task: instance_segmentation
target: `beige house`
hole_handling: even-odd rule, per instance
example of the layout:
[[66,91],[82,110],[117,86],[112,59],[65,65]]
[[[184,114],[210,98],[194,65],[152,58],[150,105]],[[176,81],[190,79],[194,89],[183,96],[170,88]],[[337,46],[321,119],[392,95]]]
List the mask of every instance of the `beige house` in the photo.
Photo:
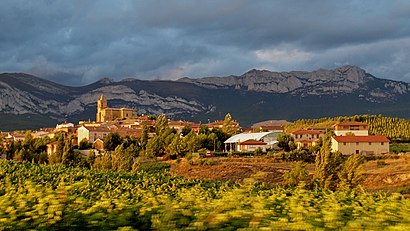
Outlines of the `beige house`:
[[104,141],[99,138],[97,139],[93,142],[93,147],[98,150],[104,150]]
[[259,149],[265,152],[266,150],[267,143],[265,142],[253,139],[250,139],[243,142],[238,143],[237,150],[237,151],[242,152],[249,152],[254,151],[258,149]]
[[368,125],[363,123],[354,121],[349,121],[351,122],[342,122],[337,124],[333,126],[334,130],[336,136],[346,136],[347,133],[352,133],[356,136],[368,136]]
[[26,135],[25,133],[17,132],[11,132],[13,133],[8,133],[8,134],[5,138],[6,141],[23,142],[25,139]]
[[389,152],[389,140],[384,136],[332,136],[332,143],[331,147],[332,151],[338,151],[345,155],[356,154],[381,154]]
[[291,135],[294,139],[294,142],[298,149],[312,147],[310,146],[315,146],[319,140],[320,136],[322,136],[322,134],[320,131],[314,130],[298,130],[293,132],[292,131]]
[[93,127],[81,126],[81,127],[77,129],[78,145],[81,141],[86,140],[90,143],[93,143],[98,139],[104,140],[110,133],[117,133],[121,136],[126,137],[124,136],[136,137],[136,138],[140,137],[142,132],[141,129],[133,128],[129,128],[119,127],[119,128],[113,125],[109,126],[105,126]]
[[98,139],[102,139],[102,140],[110,133],[115,132],[116,128],[117,127],[108,127],[104,126],[96,127],[90,127],[82,126],[77,129],[78,145],[81,141],[86,140],[90,143],[94,143],[94,141]]
[[137,116],[137,112],[133,109],[127,108],[108,108],[107,101],[103,95],[101,95],[101,96],[97,102],[97,107],[96,122],[99,122],[112,121],[116,119],[131,118],[133,118]]

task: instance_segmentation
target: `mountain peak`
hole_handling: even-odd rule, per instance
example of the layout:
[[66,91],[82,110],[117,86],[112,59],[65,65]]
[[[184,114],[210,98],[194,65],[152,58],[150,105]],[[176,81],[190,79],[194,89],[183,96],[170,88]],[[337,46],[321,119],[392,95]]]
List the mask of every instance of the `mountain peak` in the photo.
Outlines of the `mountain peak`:
[[[218,88],[233,88],[239,90],[244,90],[260,92],[279,93],[290,93],[296,95],[300,94],[304,96],[313,95],[350,94],[359,91],[367,91],[374,86],[374,77],[366,73],[365,69],[352,65],[346,65],[333,69],[320,69],[310,72],[306,71],[274,72],[266,70],[262,70],[252,69],[240,76],[218,77],[211,77],[195,79],[181,79],[181,81],[188,82],[204,87],[213,89]],[[387,85],[382,81],[378,81],[377,88],[372,91],[374,96],[388,95],[379,93],[381,90],[400,92],[400,93],[407,92],[408,84],[394,81]],[[371,87],[366,84],[371,82],[373,83]]]
[[111,78],[105,77],[97,81],[98,83],[109,84],[113,83],[115,81]]

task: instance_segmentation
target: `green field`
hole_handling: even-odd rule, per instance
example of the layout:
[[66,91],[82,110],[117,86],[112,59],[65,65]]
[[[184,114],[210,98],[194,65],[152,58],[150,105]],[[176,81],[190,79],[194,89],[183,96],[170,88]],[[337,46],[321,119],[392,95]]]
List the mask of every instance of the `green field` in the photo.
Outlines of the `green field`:
[[410,152],[410,143],[391,143],[390,146],[390,152],[397,153],[403,153]]
[[55,166],[39,165],[27,163],[0,161],[0,230],[26,230],[30,229],[43,230],[132,230],[137,229],[142,230],[153,229],[162,230],[185,229],[202,230],[207,229],[224,230],[265,228],[275,230],[343,229],[352,230],[362,229],[381,230],[391,229],[398,230],[410,230],[410,200],[399,194],[370,194],[363,192],[333,192],[311,191],[300,188],[293,189],[277,187],[269,188],[257,183],[251,178],[241,185],[229,182],[190,180],[168,174],[166,167],[150,167],[134,173],[121,173]]

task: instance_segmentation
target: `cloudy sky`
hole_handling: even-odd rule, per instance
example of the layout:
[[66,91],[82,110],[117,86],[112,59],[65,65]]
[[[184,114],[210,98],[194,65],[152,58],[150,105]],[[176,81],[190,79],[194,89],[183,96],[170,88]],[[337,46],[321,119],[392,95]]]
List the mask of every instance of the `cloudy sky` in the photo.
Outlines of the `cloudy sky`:
[[144,1],[132,0],[0,0],[0,72],[27,72],[60,83],[74,86],[88,84],[104,77],[120,80],[129,77],[144,79],[176,79],[186,76],[190,77],[240,75],[253,68],[275,71],[330,69],[347,64],[360,66],[370,73],[378,77],[410,82],[410,1],[406,0],[359,0],[355,1],[325,0],[294,1],[258,0],[148,0]]

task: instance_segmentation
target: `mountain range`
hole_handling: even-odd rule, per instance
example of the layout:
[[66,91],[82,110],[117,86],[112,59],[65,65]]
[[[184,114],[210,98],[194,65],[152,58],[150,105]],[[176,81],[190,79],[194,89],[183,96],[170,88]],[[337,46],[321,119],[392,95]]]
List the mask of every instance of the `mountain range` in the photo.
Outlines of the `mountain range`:
[[322,69],[314,71],[273,72],[266,70],[251,70],[239,76],[192,78],[185,77],[175,81],[127,79],[116,81],[105,78],[89,85],[78,87],[65,86],[34,76],[22,73],[0,73],[0,130],[31,129],[48,126],[55,126],[56,123],[64,121],[76,122],[80,120],[95,120],[96,102],[102,93],[108,99],[109,107],[127,107],[136,109],[139,114],[157,114],[165,113],[171,118],[205,123],[222,118],[228,112],[245,127],[262,120],[279,119],[293,120],[303,118],[314,118],[326,116],[361,114],[381,114],[406,118],[410,118],[410,84],[408,83],[378,78],[355,66],[343,66],[332,70]]

